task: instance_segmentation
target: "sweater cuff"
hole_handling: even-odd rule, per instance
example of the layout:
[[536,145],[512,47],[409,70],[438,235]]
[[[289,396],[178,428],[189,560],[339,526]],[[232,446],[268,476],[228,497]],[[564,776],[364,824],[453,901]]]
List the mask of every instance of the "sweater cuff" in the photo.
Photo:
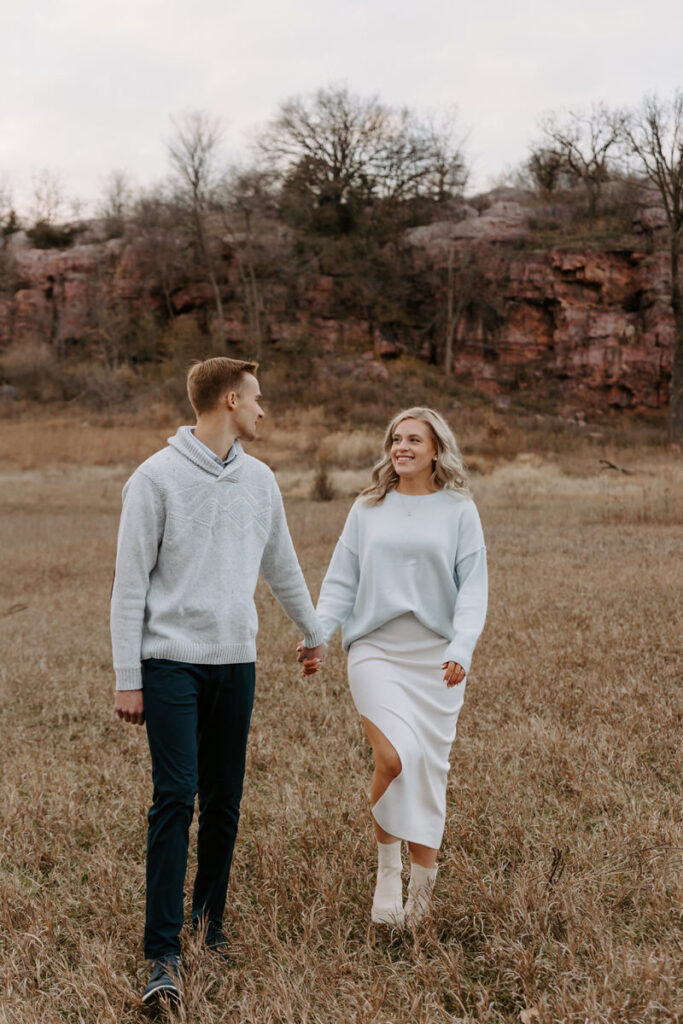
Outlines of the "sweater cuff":
[[320,628],[312,632],[304,635],[304,645],[308,648],[313,648],[321,645],[325,643],[324,631]]
[[137,690],[142,689],[142,673],[141,666],[134,668],[119,668],[115,669],[116,679],[116,690]]
[[471,664],[472,656],[469,652],[462,649],[457,641],[453,641],[446,650],[444,657],[444,663],[451,661],[459,664],[468,674]]

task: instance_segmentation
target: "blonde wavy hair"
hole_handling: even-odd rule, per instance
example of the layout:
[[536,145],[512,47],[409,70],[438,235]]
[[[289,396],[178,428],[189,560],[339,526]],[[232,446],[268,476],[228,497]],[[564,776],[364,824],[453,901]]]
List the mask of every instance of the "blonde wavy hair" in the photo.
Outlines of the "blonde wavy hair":
[[374,467],[372,473],[372,483],[361,492],[359,497],[368,505],[376,505],[382,502],[389,491],[395,489],[399,481],[399,477],[394,468],[391,458],[392,439],[396,429],[401,422],[407,419],[416,419],[426,424],[430,431],[437,453],[430,484],[436,490],[452,491],[463,496],[470,497],[467,474],[463,459],[453,432],[443,417],[433,409],[425,407],[411,407],[397,414],[389,424],[383,442],[384,454]]

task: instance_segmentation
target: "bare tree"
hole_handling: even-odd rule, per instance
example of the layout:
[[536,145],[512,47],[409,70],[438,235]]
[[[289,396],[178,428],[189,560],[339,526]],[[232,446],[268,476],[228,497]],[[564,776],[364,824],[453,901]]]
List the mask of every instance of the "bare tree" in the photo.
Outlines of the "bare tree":
[[356,195],[370,196],[375,185],[374,180],[386,132],[387,112],[376,98],[364,99],[351,95],[345,87],[335,86],[318,90],[312,99],[292,98],[282,103],[278,114],[259,140],[266,155],[287,168],[302,166],[306,169],[309,187],[320,200],[328,198],[338,205],[347,203]]
[[274,176],[272,171],[259,167],[245,168],[233,167],[225,179],[223,210],[225,228],[231,243],[237,254],[237,262],[247,316],[249,338],[253,347],[254,358],[262,360],[265,325],[265,301],[257,270],[258,224],[265,218],[271,218],[277,215],[277,201],[274,189]]
[[63,180],[61,174],[44,169],[33,177],[33,189],[31,211],[31,215],[35,224],[55,225],[64,218],[66,211],[67,199]]
[[13,192],[5,174],[0,179],[0,228],[4,229],[13,209]]
[[453,107],[438,119],[430,118],[425,125],[427,136],[427,149],[429,156],[429,165],[427,180],[432,198],[439,204],[462,194],[467,182],[469,174],[466,162],[464,149],[466,138],[459,129],[457,108]]
[[177,195],[188,213],[196,246],[214,296],[218,325],[219,340],[225,343],[225,325],[222,301],[215,273],[209,241],[208,213],[219,179],[218,161],[222,134],[220,123],[204,112],[199,111],[186,114],[174,120],[175,135],[168,145],[168,149]]
[[683,286],[680,263],[683,232],[683,90],[677,90],[670,101],[662,101],[656,96],[645,97],[640,107],[625,114],[623,124],[624,137],[637,169],[649,185],[656,188],[665,211],[669,234],[670,300],[674,321],[675,338],[668,422],[670,440],[680,443],[683,439]]
[[452,375],[455,342],[463,321],[477,322],[486,334],[492,334],[503,318],[503,292],[501,284],[509,275],[508,257],[486,243],[461,245],[453,244],[449,250],[446,268],[445,287],[446,299],[443,367],[446,375]]
[[604,104],[596,104],[586,111],[572,111],[562,120],[553,112],[541,119],[540,128],[547,142],[546,153],[559,154],[567,169],[583,183],[587,194],[589,215],[593,218],[597,214],[602,187],[609,178],[615,166],[621,132],[621,115],[608,109]]
[[551,196],[559,187],[567,165],[563,154],[556,149],[541,146],[532,150],[527,162],[526,167],[535,187],[544,196]]
[[95,275],[91,285],[89,297],[89,308],[91,324],[88,334],[88,338],[105,367],[111,370],[117,370],[125,359],[127,338],[131,327],[131,316],[126,304],[119,297],[114,286],[115,270],[102,259],[103,252],[96,250]]
[[179,214],[177,206],[160,186],[139,195],[134,204],[132,212],[136,235],[144,242],[144,252],[146,261],[141,267],[144,278],[154,280],[163,296],[166,315],[170,320],[175,316],[171,297],[172,290],[182,275],[183,256],[182,251],[183,244],[178,226]]
[[333,86],[317,91],[312,97],[286,100],[260,140],[262,149],[279,169],[287,186],[300,197],[305,196],[316,208],[332,210],[339,234],[350,230],[363,210],[379,201],[400,202],[427,195],[440,200],[462,188],[466,175],[461,146],[455,138],[453,114],[445,125],[423,120],[407,109],[395,110],[380,102],[376,97],[364,98],[351,94],[345,86]]
[[98,214],[105,219],[108,233],[119,235],[123,233],[126,219],[131,215],[134,201],[133,189],[128,174],[120,168],[111,172],[106,179],[103,185],[98,206]]

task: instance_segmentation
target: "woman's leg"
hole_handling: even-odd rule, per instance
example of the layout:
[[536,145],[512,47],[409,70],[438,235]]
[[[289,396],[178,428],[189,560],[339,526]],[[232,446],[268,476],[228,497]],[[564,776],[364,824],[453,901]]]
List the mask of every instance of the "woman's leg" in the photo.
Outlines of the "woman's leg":
[[[367,718],[362,716],[364,727],[373,751],[374,769],[371,787],[371,806],[375,805],[393,780],[401,773],[402,767],[401,761],[397,751],[378,727]],[[396,842],[396,837],[384,831],[373,817],[373,823],[376,837],[379,842],[385,844]]]
[[438,850],[416,843],[408,842],[411,863],[416,864],[425,868],[434,868],[437,860]]
[[[385,832],[373,817],[374,828],[379,847],[379,857],[378,884],[373,905],[373,920],[379,923],[401,924],[403,919],[400,909],[400,844],[396,837]],[[411,873],[405,911],[405,918],[411,926],[417,926],[430,911],[431,895],[437,872],[436,863],[438,850],[421,844],[408,842],[411,862]],[[373,807],[394,779],[401,773],[402,767],[399,755],[387,738],[369,719],[363,717],[363,724],[372,747],[375,766],[371,789],[371,802]]]
[[412,927],[417,926],[430,911],[432,892],[435,883],[437,872],[436,860],[439,850],[415,843],[408,843],[411,863],[411,871],[408,889],[408,895],[405,906],[405,920]]
[[[371,915],[372,922],[380,924],[399,925],[403,924],[403,903],[401,873],[402,869],[400,839],[386,832],[379,825],[373,815],[373,824],[378,846],[378,870]],[[374,770],[371,789],[371,803],[373,807],[393,780],[400,774],[402,767],[400,758],[396,750],[383,733],[368,719],[363,716],[365,730],[372,747],[374,760]]]

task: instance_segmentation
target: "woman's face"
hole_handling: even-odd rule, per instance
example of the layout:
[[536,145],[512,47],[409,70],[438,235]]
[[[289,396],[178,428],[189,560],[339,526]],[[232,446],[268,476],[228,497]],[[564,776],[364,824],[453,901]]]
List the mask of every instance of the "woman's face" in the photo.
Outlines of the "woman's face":
[[422,477],[429,479],[433,470],[433,461],[436,457],[437,453],[430,429],[426,423],[416,419],[409,418],[400,422],[393,433],[390,452],[393,467],[400,478],[409,478],[414,479]]

